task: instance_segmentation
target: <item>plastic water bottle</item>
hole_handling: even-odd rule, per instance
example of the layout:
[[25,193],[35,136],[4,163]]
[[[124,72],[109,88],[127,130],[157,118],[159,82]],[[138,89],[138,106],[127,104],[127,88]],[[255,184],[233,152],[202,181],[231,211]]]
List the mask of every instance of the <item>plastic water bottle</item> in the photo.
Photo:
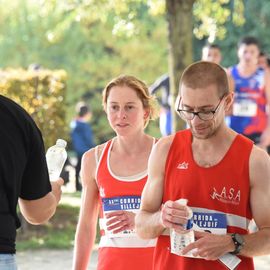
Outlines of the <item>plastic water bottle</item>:
[[[177,232],[173,229],[170,229],[171,250],[171,253],[182,256],[181,255],[181,252],[183,248],[184,248],[191,243],[195,241],[194,231],[192,230],[191,230],[193,225],[192,218],[193,214],[191,210],[188,217],[188,221],[184,228],[185,230],[189,230],[190,231],[181,233]],[[177,202],[182,205],[187,205],[187,199],[181,199],[177,201]],[[190,256],[190,254],[185,255],[188,256]]]
[[46,158],[48,169],[50,180],[51,181],[57,180],[58,179],[63,168],[65,162],[67,158],[67,153],[65,149],[67,143],[66,141],[62,139],[57,139],[56,144],[52,146],[48,149],[46,154]]

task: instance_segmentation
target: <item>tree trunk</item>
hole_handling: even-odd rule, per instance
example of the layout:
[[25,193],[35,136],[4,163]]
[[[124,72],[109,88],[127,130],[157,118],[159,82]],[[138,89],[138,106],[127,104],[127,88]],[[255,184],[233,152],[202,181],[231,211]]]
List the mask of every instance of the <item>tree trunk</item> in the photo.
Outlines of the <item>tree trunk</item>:
[[192,10],[193,4],[196,0],[166,0],[167,18],[168,23],[169,43],[169,67],[170,83],[172,119],[173,127],[173,132],[185,128],[185,122],[176,115],[175,104],[176,98],[178,94],[179,81],[182,73],[185,68],[192,62],[192,35],[193,31],[192,14]]

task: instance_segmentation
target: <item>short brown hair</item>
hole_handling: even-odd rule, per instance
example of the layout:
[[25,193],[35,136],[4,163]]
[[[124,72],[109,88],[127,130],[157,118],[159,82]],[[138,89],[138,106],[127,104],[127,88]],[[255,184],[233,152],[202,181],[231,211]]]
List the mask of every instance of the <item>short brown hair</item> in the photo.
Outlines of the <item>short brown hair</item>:
[[154,96],[150,95],[149,90],[147,86],[144,82],[133,76],[129,75],[121,75],[111,80],[104,89],[103,92],[103,107],[105,111],[107,103],[108,98],[111,88],[115,87],[116,86],[126,86],[134,90],[139,98],[142,102],[144,109],[149,109],[149,115],[145,123],[145,128],[150,120],[153,120],[157,118],[158,115],[157,106],[156,100]]
[[228,78],[226,73],[224,69],[219,65],[215,63],[206,61],[199,61],[192,64],[185,69],[181,77],[180,84],[180,89],[183,84],[188,87],[195,89],[196,88],[202,88],[213,84],[217,85],[218,92],[219,98],[229,93],[229,89]]

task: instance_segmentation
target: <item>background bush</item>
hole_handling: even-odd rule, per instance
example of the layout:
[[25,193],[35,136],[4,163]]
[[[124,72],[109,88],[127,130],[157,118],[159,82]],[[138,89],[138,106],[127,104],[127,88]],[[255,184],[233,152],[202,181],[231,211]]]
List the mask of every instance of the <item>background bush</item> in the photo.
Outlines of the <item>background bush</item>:
[[5,70],[0,70],[0,93],[10,98],[22,106],[33,118],[42,132],[46,148],[54,144],[57,138],[61,138],[68,139],[68,127],[66,121],[65,112],[66,108],[64,99],[66,88],[66,72],[63,70],[47,70],[43,69],[39,70],[11,69],[7,69]]

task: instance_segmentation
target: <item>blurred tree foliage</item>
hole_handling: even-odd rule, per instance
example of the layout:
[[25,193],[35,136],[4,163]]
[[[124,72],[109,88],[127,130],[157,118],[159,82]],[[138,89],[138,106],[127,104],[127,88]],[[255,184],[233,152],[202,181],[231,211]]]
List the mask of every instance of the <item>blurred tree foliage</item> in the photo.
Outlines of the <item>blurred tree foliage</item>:
[[223,40],[226,36],[228,32],[227,30],[226,23],[230,21],[233,26],[238,27],[243,25],[245,21],[244,14],[244,4],[245,0],[198,0],[194,2],[193,12],[194,18],[194,35],[200,40],[206,37],[210,43],[218,39]]
[[227,67],[238,62],[237,53],[237,44],[240,38],[246,35],[250,35],[256,37],[259,41],[261,45],[262,50],[269,54],[270,52],[270,37],[269,33],[270,21],[269,13],[270,7],[270,1],[264,0],[259,1],[249,0],[244,0],[245,7],[244,12],[244,17],[245,23],[239,27],[235,27],[230,20],[226,23],[226,27],[228,34],[223,40],[220,39],[215,41],[222,47],[223,57],[223,65]]
[[[93,127],[98,143],[107,139],[113,135],[101,106],[101,92],[108,81],[113,77],[123,73],[133,74],[144,80],[149,85],[159,76],[168,71],[168,36],[165,0],[69,0],[58,1],[54,0],[0,0],[1,6],[5,7],[0,10],[0,67],[21,67],[25,68],[32,63],[37,63],[47,69],[65,69],[68,73],[66,99],[68,108],[67,115],[68,123],[75,113],[74,108],[75,103],[83,97],[93,108]],[[224,64],[229,65],[235,61],[236,41],[240,35],[249,33],[266,38],[267,34],[269,4],[267,0],[256,1],[252,0],[196,0],[193,6],[193,59],[199,60],[201,52],[201,48],[206,41],[219,43],[224,51]],[[152,135],[160,136],[157,123],[150,125],[148,130]],[[172,46],[182,46],[178,41]],[[187,43],[189,47],[192,51],[192,43]],[[185,67],[188,62],[178,65]],[[182,59],[176,59],[181,63]]]
[[46,148],[54,144],[58,138],[62,138],[67,139],[67,125],[65,121],[65,108],[64,99],[66,87],[66,72],[62,70],[53,71],[47,70],[40,70],[9,69],[5,70],[0,70],[0,93],[12,99],[19,104],[23,106],[34,119],[37,124],[42,131]]
[[[166,10],[169,29],[169,60],[170,87],[172,104],[175,104],[178,93],[178,88],[180,77],[184,70],[193,60],[192,51],[193,45],[192,30],[195,37],[200,39],[207,37],[209,42],[213,42],[216,37],[224,37],[225,33],[226,33],[224,25],[227,20],[231,17],[233,18],[234,13],[228,8],[228,4],[231,3],[235,10],[238,10],[237,19],[233,20],[233,24],[240,25],[243,23],[243,19],[241,20],[243,12],[243,0],[235,0],[231,1],[227,0],[166,0]],[[183,120],[179,120],[173,105],[171,109],[173,124],[172,130],[175,131],[186,128],[186,124]],[[192,16],[193,20],[194,24],[192,22]]]
[[[118,10],[108,6],[106,11],[106,4],[113,1],[89,1],[47,1],[17,0],[12,1],[2,0],[0,4],[6,7],[0,10],[0,67],[21,67],[25,68],[32,63],[37,63],[47,69],[65,69],[68,75],[66,100],[68,106],[67,118],[69,122],[75,113],[74,104],[84,95],[93,109],[93,127],[98,142],[104,141],[113,134],[108,124],[101,106],[101,91],[111,78],[122,73],[132,74],[146,81],[147,84],[151,84],[157,76],[167,71],[167,50],[166,25],[164,16],[154,17],[148,15],[149,6],[138,1],[134,1],[125,14],[127,14],[132,10],[141,16],[134,18],[128,17],[141,22],[135,33],[128,35],[125,30],[132,28],[132,24],[127,26],[118,16]],[[149,131],[153,134],[159,136],[158,124],[152,124]],[[87,7],[91,7],[90,11]]]

